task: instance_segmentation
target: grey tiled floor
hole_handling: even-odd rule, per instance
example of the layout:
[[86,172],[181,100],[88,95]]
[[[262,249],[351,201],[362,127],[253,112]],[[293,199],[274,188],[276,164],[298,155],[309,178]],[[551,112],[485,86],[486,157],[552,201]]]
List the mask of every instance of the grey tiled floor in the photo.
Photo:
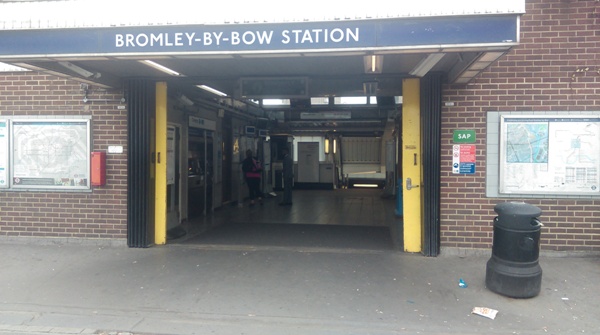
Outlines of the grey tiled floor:
[[270,246],[378,249],[398,248],[398,231],[401,230],[402,218],[395,215],[396,199],[382,197],[383,191],[379,189],[341,189],[339,190],[294,190],[293,206],[279,206],[280,196],[265,199],[263,205],[249,206],[247,202],[240,206],[225,206],[209,214],[184,225],[188,233],[185,237],[175,240],[169,243],[191,243],[209,245],[216,244],[241,245],[259,247]]

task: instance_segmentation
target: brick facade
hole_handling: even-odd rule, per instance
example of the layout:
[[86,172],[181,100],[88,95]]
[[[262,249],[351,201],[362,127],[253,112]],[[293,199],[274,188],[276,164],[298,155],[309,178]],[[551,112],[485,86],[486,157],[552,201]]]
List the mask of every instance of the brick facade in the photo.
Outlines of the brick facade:
[[[107,181],[105,186],[93,187],[91,192],[46,191],[8,191],[0,190],[0,236],[125,239],[127,231],[127,153],[107,155]],[[0,73],[0,116],[27,115],[70,116],[81,115],[92,116],[92,151],[106,151],[109,145],[122,145],[126,150],[127,134],[127,119],[126,110],[117,108],[122,92],[112,92],[90,86],[89,102],[83,102],[84,94],[80,83],[74,81],[35,72]]]
[[[441,247],[476,248],[491,248],[494,207],[499,201],[522,200],[541,208],[543,212],[542,248],[546,250],[567,251],[600,251],[600,200],[487,198],[485,189],[486,113],[500,111],[600,111],[600,2],[593,0],[527,0],[526,14],[522,16],[520,45],[496,62],[467,85],[445,85],[443,93],[444,101],[455,102],[453,107],[444,107],[442,125]],[[86,192],[0,191],[0,236],[125,239],[127,232],[127,153],[120,154],[110,154],[107,158],[107,185]],[[91,115],[93,131],[92,150],[106,151],[108,145],[121,145],[127,150],[127,110],[117,108],[122,94],[93,88],[88,98],[105,101],[83,102],[84,93],[78,82],[34,72],[0,73],[0,116],[15,115]],[[456,175],[452,173],[452,130],[464,128],[477,130],[477,171],[475,175]]]
[[[456,102],[454,107],[443,107],[442,178],[441,242],[443,247],[478,248],[491,248],[493,219],[497,214],[492,210],[498,202],[520,200],[489,198],[485,197],[486,113],[492,111],[600,111],[600,2],[593,0],[578,1],[552,0],[526,0],[526,12],[521,21],[521,44],[483,72],[468,85],[449,85],[444,88],[444,101]],[[545,225],[542,231],[542,249],[561,251],[600,251],[600,200],[548,199],[519,199],[539,207],[543,212],[541,219]],[[477,131],[477,172],[473,176],[453,175],[451,170],[452,134],[453,129],[464,129],[465,125]]]

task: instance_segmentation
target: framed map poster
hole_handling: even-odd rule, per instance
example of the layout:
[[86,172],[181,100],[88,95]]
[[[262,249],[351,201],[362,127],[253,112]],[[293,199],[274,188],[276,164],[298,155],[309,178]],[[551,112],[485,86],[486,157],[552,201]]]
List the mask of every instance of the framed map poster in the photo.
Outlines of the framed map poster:
[[500,123],[500,150],[499,193],[506,194],[547,194],[570,195],[600,195],[600,115],[502,115]]
[[9,179],[8,175],[9,171],[8,144],[9,137],[8,132],[8,120],[4,119],[0,119],[0,188],[7,188],[9,184]]
[[17,119],[11,120],[10,131],[11,179],[11,188],[71,189],[90,189],[90,119],[39,119]]

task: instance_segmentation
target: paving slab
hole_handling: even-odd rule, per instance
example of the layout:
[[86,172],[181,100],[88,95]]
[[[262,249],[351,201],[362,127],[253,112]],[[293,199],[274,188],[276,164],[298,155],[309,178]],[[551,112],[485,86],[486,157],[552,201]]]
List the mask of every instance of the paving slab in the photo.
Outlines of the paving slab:
[[[540,257],[543,274],[541,294],[531,299],[511,299],[485,289],[485,265],[488,259],[485,255],[426,257],[404,253],[388,248],[336,248],[332,246],[280,245],[276,246],[240,244],[175,244],[145,249],[64,244],[40,245],[33,243],[1,243],[0,248],[2,274],[0,278],[0,333],[16,333],[18,326],[23,334],[50,334],[49,329],[95,333],[121,332],[137,334],[344,334],[593,334],[600,334],[600,303],[597,297],[600,290],[600,257]],[[486,307],[500,311],[494,320],[470,313],[474,307]],[[458,287],[461,278],[469,285],[465,288]]]

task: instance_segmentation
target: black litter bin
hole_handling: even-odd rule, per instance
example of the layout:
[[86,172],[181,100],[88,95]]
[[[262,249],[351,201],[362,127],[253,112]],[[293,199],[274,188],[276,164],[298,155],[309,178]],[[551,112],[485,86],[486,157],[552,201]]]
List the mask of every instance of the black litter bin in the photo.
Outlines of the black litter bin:
[[539,264],[540,237],[542,225],[538,218],[542,213],[539,208],[522,202],[507,202],[496,205],[494,209],[498,215],[494,220],[492,256],[486,267],[486,287],[492,291],[507,296],[517,298],[529,298],[538,295],[541,289],[542,270]]

